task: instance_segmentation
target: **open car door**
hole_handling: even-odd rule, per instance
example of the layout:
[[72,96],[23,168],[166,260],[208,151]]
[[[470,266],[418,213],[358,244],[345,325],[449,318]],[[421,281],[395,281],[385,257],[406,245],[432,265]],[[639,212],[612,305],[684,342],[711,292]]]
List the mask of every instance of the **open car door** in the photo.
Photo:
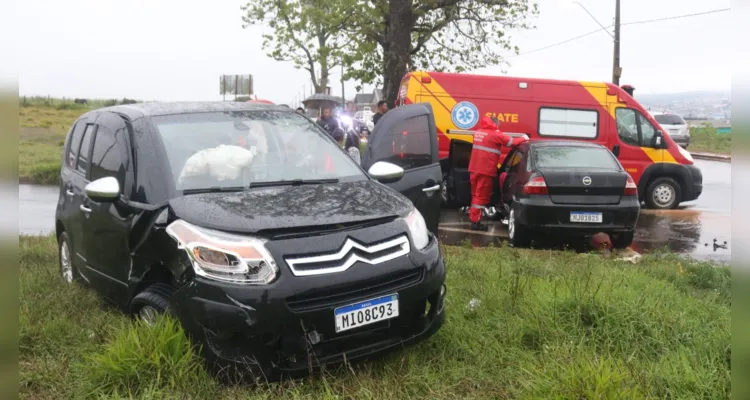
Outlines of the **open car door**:
[[448,183],[448,195],[451,205],[459,207],[470,206],[471,202],[471,193],[470,174],[468,170],[473,146],[471,142],[454,139],[450,141],[449,160],[449,171],[447,171]]
[[387,184],[410,199],[423,216],[429,230],[436,236],[440,215],[442,173],[439,160],[437,132],[432,108],[427,102],[396,107],[383,115],[372,132],[363,156],[361,165],[367,172],[375,162],[383,161],[394,164],[404,169],[404,175],[399,181]]

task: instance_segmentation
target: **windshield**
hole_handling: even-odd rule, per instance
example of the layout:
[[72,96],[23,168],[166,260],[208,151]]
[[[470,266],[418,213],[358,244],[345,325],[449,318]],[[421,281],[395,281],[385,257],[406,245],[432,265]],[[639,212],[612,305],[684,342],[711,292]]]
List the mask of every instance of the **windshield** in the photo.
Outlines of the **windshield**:
[[163,143],[177,190],[247,187],[256,183],[278,181],[334,179],[344,181],[364,179],[364,175],[349,156],[308,119],[292,111],[279,111],[259,110],[223,112],[194,113],[152,117],[153,122]]
[[533,149],[533,153],[534,165],[538,168],[577,168],[619,170],[620,168],[619,164],[609,150],[603,148],[591,147],[541,147]]
[[661,114],[653,116],[660,125],[684,125],[685,121],[678,115],[672,114]]

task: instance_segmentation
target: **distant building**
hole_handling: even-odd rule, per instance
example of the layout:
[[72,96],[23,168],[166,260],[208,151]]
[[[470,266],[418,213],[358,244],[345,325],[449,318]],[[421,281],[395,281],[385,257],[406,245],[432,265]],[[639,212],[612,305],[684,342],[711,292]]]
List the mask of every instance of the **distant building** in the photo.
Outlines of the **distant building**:
[[384,99],[383,94],[381,89],[376,89],[371,93],[359,93],[355,95],[354,101],[357,111],[363,111],[367,109],[374,112],[377,107],[378,102]]

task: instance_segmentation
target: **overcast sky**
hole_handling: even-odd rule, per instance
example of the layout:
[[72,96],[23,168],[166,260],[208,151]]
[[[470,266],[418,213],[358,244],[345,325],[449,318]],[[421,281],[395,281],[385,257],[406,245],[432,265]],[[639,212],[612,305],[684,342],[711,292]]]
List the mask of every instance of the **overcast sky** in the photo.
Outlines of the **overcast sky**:
[[[133,98],[145,100],[219,100],[218,83],[220,74],[251,73],[255,78],[255,88],[259,97],[291,104],[309,81],[306,71],[296,70],[291,64],[273,61],[263,54],[260,37],[263,27],[243,29],[240,10],[243,0],[200,1],[196,0],[64,0],[15,0],[15,65],[6,64],[0,68],[4,75],[14,72],[18,77],[20,94],[94,98]],[[729,90],[731,82],[731,26],[730,11],[712,14],[622,27],[621,49],[622,83],[636,86],[636,93],[660,93],[696,90]],[[595,34],[547,49],[509,58],[508,74],[515,76],[604,81],[611,80],[613,46],[611,37],[603,30]],[[600,27],[579,5],[567,0],[539,0],[540,14],[536,20],[537,30],[513,33],[514,42],[524,54],[595,30]],[[622,23],[683,15],[730,7],[730,0],[622,0]],[[615,0],[579,0],[605,26],[613,24]],[[502,67],[479,71],[489,74],[503,74]],[[347,83],[347,98],[353,94],[355,82]],[[335,83],[334,94],[340,94],[340,83]]]

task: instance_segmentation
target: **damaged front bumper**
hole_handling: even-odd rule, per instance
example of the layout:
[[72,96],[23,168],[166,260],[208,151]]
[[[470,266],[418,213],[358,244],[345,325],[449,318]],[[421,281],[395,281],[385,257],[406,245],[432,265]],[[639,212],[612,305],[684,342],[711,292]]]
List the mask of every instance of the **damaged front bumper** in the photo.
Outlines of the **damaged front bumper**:
[[[231,367],[236,371],[266,379],[281,375],[291,376],[306,373],[325,365],[370,357],[431,337],[442,325],[445,318],[445,266],[437,243],[434,237],[427,248],[379,265],[380,275],[376,275],[372,265],[356,265],[346,272],[316,277],[295,277],[284,268],[277,280],[268,285],[250,286],[218,282],[197,276],[174,293],[171,302],[174,311],[193,340],[202,347],[202,355],[212,364],[222,368]],[[340,333],[335,332],[334,308],[394,293],[399,295],[399,316]]]

